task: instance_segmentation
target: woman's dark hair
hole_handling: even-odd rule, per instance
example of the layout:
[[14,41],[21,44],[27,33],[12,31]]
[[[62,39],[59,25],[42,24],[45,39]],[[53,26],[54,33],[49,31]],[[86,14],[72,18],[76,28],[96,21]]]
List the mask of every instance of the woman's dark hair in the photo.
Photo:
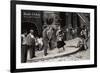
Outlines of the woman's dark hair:
[[46,21],[47,24],[50,25],[53,23],[53,18],[47,18]]

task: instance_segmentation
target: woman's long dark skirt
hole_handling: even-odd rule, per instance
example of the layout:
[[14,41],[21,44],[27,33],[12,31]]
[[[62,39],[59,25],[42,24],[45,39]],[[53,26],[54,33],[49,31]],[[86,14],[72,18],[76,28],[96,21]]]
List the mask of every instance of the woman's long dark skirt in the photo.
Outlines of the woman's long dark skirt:
[[57,44],[57,48],[60,48],[64,46],[65,44],[65,42],[63,41],[58,41]]

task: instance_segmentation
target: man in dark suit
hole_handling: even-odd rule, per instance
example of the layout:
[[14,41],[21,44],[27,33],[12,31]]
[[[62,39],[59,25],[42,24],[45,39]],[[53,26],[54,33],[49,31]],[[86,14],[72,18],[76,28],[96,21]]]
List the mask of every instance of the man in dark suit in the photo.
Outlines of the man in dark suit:
[[21,36],[21,62],[24,63],[27,61],[27,53],[28,49],[27,44],[27,32],[25,31]]

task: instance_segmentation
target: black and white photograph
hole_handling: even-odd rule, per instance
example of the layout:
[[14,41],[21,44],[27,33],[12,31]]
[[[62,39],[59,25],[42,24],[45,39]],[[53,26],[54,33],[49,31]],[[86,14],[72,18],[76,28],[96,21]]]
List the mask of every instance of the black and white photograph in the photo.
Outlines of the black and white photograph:
[[85,60],[89,60],[90,58],[90,13],[86,13],[70,12],[62,12],[48,11],[44,11],[26,10],[21,10],[21,62],[24,63],[41,62],[41,61],[43,62],[48,61],[46,62],[55,61],[72,61]]
[[[21,1],[23,2],[18,1],[14,1],[13,3],[12,1],[12,15],[11,19],[12,23],[11,25],[12,27],[12,31],[11,53],[11,61],[13,64],[11,64],[12,71],[13,70],[18,71],[18,72],[23,70],[28,71],[35,71],[48,70],[67,69],[79,68],[96,67],[97,65],[97,58],[96,53],[97,49],[96,44],[97,39],[96,38],[96,6],[81,5],[67,4],[50,3],[32,2],[27,2]],[[14,64],[16,65],[14,67],[13,63]]]

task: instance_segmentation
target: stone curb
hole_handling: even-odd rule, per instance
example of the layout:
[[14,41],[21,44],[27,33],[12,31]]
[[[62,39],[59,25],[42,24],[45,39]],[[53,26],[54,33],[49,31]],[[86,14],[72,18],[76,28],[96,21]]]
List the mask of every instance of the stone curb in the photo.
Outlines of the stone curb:
[[[29,60],[26,62],[36,62],[40,60],[40,61],[43,60],[41,61],[46,60],[59,57],[66,56],[73,54],[79,51],[81,49],[77,48],[73,48],[74,50],[71,51],[66,53],[66,51],[61,53],[58,53],[54,55],[49,55],[42,57],[37,57]],[[71,48],[73,47],[69,47]]]

